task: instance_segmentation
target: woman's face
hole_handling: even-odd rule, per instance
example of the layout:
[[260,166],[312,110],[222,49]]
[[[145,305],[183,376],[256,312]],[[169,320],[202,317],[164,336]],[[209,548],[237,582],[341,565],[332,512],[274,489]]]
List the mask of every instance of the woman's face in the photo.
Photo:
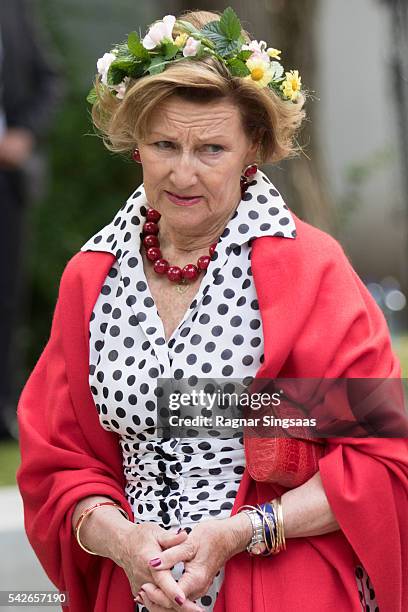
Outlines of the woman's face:
[[188,234],[204,235],[224,226],[240,200],[240,177],[245,166],[254,161],[257,145],[249,140],[244,132],[238,108],[228,100],[223,99],[206,103],[190,102],[173,95],[160,105],[153,114],[150,123],[150,130],[144,142],[138,145],[143,166],[143,177],[146,196],[150,206],[158,210],[166,224],[184,231]]

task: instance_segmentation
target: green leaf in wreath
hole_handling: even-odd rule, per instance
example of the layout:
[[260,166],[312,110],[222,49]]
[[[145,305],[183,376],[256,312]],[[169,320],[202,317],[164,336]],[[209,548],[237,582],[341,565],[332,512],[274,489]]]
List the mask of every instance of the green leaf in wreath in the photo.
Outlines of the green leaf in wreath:
[[140,62],[134,62],[131,69],[128,74],[129,77],[136,79],[142,77],[145,72],[147,66],[148,66],[149,62],[143,61],[145,62],[138,61]]
[[148,66],[147,72],[152,75],[157,74],[159,74],[164,71],[165,67],[168,62],[161,56],[157,56],[152,59],[152,60],[149,67]]
[[192,56],[196,59],[200,59],[209,55],[209,51],[208,46],[203,45],[205,44],[200,44],[200,46],[199,46],[195,56]]
[[182,20],[177,20],[175,24],[175,27],[180,26],[181,29],[186,32],[192,34],[200,34],[200,31],[196,28],[190,23],[186,21]]
[[252,50],[241,50],[237,55],[236,57],[244,62],[249,59],[253,52]]
[[225,44],[220,44],[216,46],[216,50],[218,54],[225,58],[229,56],[234,55],[236,54],[238,50],[240,45],[238,41],[231,41],[225,40]]
[[165,59],[168,60],[174,58],[179,50],[179,47],[170,41],[167,41],[162,44],[162,52]]
[[219,22],[219,26],[222,33],[231,41],[236,40],[240,37],[241,31],[241,24],[239,19],[235,12],[231,7],[227,7],[222,14]]
[[226,40],[227,40],[225,36],[221,30],[220,31],[219,21],[213,21],[206,24],[201,30],[201,34],[208,39],[216,44],[216,45],[221,43],[225,44]]
[[86,99],[89,104],[93,105],[97,100],[98,99],[97,96],[95,88],[93,87],[89,92]]
[[107,80],[109,85],[116,85],[122,82],[123,78],[128,75],[127,74],[127,70],[125,70],[114,65],[114,61],[110,67],[108,72],[108,76]]
[[233,54],[237,52],[242,44],[241,39],[233,40],[229,40],[220,30],[219,26],[219,22],[213,21],[206,25],[202,30],[202,34],[208,39],[215,44],[215,50],[220,56],[225,57]]
[[127,46],[130,51],[136,58],[141,59],[147,59],[149,56],[148,50],[144,48],[136,31],[132,31],[128,36]]
[[237,58],[234,58],[227,61],[230,71],[233,76],[242,77],[246,76],[250,74],[250,71],[246,65],[245,62]]
[[123,58],[117,59],[113,61],[110,67],[110,69],[117,69],[126,72],[130,71],[135,61],[128,57],[129,58]]

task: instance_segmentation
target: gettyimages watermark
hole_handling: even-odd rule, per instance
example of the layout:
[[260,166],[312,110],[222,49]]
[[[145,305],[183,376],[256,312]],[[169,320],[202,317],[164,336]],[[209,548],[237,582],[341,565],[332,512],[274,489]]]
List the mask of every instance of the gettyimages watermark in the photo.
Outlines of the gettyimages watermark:
[[380,437],[403,438],[408,437],[408,420],[407,401],[408,379],[339,378],[335,379],[320,378],[296,379],[283,378],[275,379],[215,379],[192,377],[178,380],[163,378],[157,380],[157,436],[178,438],[191,437],[234,437],[243,433],[247,436],[272,438],[276,437],[311,438],[346,437]]

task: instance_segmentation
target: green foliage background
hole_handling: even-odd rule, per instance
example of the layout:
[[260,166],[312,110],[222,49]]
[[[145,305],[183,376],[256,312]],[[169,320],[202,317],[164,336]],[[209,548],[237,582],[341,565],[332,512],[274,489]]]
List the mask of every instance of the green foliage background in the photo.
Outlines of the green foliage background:
[[20,375],[22,383],[31,370],[48,338],[61,274],[67,262],[80,248],[86,240],[111,220],[115,213],[142,179],[140,172],[133,162],[112,154],[104,146],[102,141],[94,132],[90,116],[90,108],[85,99],[94,75],[96,60],[113,43],[120,32],[119,39],[129,29],[129,14],[135,14],[134,21],[140,23],[132,2],[119,2],[111,16],[111,28],[102,28],[100,8],[109,13],[105,3],[93,1],[84,7],[74,0],[64,1],[41,0],[37,6],[42,22],[56,52],[56,58],[64,77],[65,95],[47,139],[46,150],[49,165],[47,190],[44,198],[31,207],[29,222],[31,240],[26,265],[30,287],[24,325],[23,342],[26,362]]

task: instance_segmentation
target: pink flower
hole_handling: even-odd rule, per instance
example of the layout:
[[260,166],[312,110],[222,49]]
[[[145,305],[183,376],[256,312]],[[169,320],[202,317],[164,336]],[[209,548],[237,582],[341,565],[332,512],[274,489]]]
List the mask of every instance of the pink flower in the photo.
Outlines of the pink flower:
[[186,57],[191,56],[195,56],[197,53],[200,46],[200,41],[193,39],[195,38],[189,37],[186,42],[185,46],[183,49],[183,56]]
[[252,56],[251,54],[250,59],[256,60],[256,59],[265,61],[269,62],[270,59],[266,51],[267,45],[265,41],[252,40],[249,44],[242,45],[242,50],[249,50],[253,51]]
[[176,20],[174,16],[170,15],[166,15],[163,20],[155,22],[150,28],[148,32],[143,39],[142,43],[143,47],[149,50],[153,49],[161,43],[164,39],[173,40],[172,35],[173,28]]
[[123,99],[126,91],[126,89],[130,79],[127,75],[123,80],[122,82],[115,86],[114,87],[117,93],[116,92],[116,97],[119,99]]

